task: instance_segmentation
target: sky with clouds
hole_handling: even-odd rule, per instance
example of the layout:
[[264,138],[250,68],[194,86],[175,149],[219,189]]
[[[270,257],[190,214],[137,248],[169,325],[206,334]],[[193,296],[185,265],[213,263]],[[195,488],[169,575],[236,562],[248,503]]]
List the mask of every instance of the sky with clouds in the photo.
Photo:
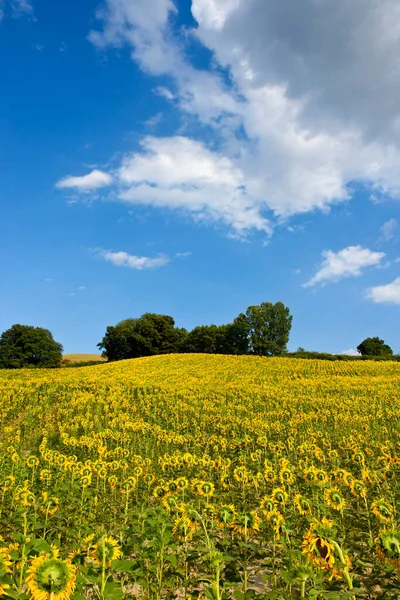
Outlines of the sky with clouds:
[[293,325],[289,348],[351,353],[365,337],[378,335],[400,352],[400,215],[400,6],[397,0],[181,0],[57,0],[0,0],[0,168],[1,265],[0,330],[20,322],[49,328],[68,352],[94,352],[108,325],[149,311],[173,315],[178,326],[227,323],[253,303],[282,301],[292,309]]

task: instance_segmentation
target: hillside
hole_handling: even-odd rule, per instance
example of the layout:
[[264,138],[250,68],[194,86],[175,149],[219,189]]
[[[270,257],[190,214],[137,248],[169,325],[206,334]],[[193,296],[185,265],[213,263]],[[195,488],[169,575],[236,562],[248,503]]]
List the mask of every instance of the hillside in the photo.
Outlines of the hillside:
[[[239,598],[251,587],[253,598],[287,598],[288,580],[299,598],[303,590],[320,589],[330,597],[350,598],[353,581],[358,581],[357,598],[372,597],[367,590],[380,586],[386,591],[393,588],[395,540],[400,538],[395,508],[400,502],[399,464],[400,364],[393,362],[332,362],[312,360],[179,354],[159,356],[70,369],[0,371],[0,486],[2,490],[0,533],[7,547],[21,537],[23,525],[30,539],[30,569],[35,569],[35,548],[43,548],[51,561],[51,543],[59,545],[62,558],[72,555],[78,575],[78,598],[94,598],[97,583],[106,571],[111,586],[103,598],[122,598],[122,592],[133,589],[137,598],[197,597],[197,591],[210,589],[205,580],[229,583],[224,599]],[[18,552],[9,555],[16,574],[21,567]],[[7,583],[17,590],[23,578],[8,575]],[[161,572],[154,569],[161,554],[172,558],[165,561]],[[320,539],[328,550],[321,554],[314,541]],[[308,574],[300,589],[297,573]],[[375,539],[379,544],[380,554],[375,554]]]

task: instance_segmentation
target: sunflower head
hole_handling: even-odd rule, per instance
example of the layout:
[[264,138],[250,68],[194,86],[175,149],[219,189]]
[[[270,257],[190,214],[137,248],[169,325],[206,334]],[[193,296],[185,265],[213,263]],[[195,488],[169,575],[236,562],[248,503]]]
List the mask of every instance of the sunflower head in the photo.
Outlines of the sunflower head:
[[243,535],[250,535],[259,530],[259,526],[261,522],[261,520],[255,511],[244,511],[238,515],[235,523],[233,527],[235,531]]
[[217,513],[217,517],[218,521],[223,527],[227,527],[231,526],[235,522],[237,514],[234,505],[223,505],[218,509]]
[[329,505],[331,509],[338,511],[342,511],[346,505],[346,502],[342,495],[340,491],[337,487],[331,487],[325,491],[325,502]]
[[310,501],[305,497],[300,494],[297,494],[294,499],[294,503],[300,515],[310,515],[312,511],[312,509]]
[[38,556],[33,559],[28,570],[28,576],[26,580],[31,597],[35,600],[47,599],[52,592],[58,600],[69,600],[73,593],[75,588],[75,566],[68,560],[62,560],[52,553]]
[[102,565],[104,564],[106,567],[110,567],[112,561],[120,558],[122,554],[120,547],[115,539],[110,536],[106,537],[102,537],[92,548],[91,553],[91,557],[97,564]]
[[382,498],[372,502],[371,507],[373,514],[381,520],[390,523],[392,518],[393,512],[393,506],[384,499]]
[[393,529],[381,531],[376,541],[377,545],[377,554],[383,559],[391,563],[394,567],[399,568],[400,566],[400,532]]

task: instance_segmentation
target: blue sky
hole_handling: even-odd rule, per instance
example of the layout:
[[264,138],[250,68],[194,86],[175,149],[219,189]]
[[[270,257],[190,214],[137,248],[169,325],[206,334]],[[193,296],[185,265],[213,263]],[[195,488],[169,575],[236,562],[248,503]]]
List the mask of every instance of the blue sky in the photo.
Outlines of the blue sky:
[[282,301],[292,309],[293,325],[289,347],[334,352],[351,351],[367,336],[378,335],[400,352],[400,252],[399,243],[400,159],[400,38],[397,0],[320,1],[240,0],[57,0],[0,0],[0,168],[1,265],[0,331],[18,322],[49,328],[67,352],[94,352],[108,325],[149,311],[173,315],[178,326],[227,323],[253,303]]

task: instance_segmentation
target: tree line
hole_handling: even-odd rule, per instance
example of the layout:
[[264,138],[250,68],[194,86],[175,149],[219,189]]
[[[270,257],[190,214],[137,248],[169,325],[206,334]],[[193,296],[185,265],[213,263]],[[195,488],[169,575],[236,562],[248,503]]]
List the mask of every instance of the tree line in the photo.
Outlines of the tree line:
[[292,321],[289,308],[279,301],[275,304],[264,302],[259,305],[249,306],[246,313],[240,313],[230,324],[197,326],[189,332],[185,329],[176,327],[174,320],[171,316],[148,313],[143,314],[140,318],[123,320],[116,325],[107,327],[105,336],[98,345],[104,357],[111,361],[170,353],[201,353],[238,355],[247,354],[266,356],[277,356],[286,353]]
[[[292,316],[289,309],[281,302],[274,303],[264,302],[258,305],[249,306],[245,313],[241,313],[230,323],[222,325],[206,325],[194,327],[191,331],[175,326],[174,317],[147,312],[138,318],[127,319],[106,328],[105,335],[97,345],[102,351],[102,355],[110,361],[173,353],[192,353],[273,356],[331,360],[355,360],[364,358],[400,360],[400,356],[394,356],[391,348],[379,337],[366,338],[357,347],[360,356],[335,355],[324,353],[310,352],[301,347],[294,353],[287,353],[287,345],[292,324]],[[0,335],[0,368],[56,368],[62,366],[62,345],[55,341],[50,331],[43,328],[17,324]],[[68,366],[80,366],[76,363]]]

